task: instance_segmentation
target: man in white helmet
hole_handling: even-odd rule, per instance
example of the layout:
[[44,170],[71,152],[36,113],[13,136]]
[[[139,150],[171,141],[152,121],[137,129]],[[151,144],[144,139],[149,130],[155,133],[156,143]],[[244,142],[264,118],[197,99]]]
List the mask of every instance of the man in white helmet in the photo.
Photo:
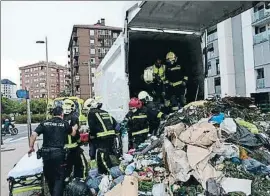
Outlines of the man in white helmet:
[[161,120],[165,119],[166,117],[166,115],[162,112],[160,111],[159,104],[153,102],[153,98],[145,91],[141,91],[138,95],[138,97],[143,103],[143,109],[147,114],[149,122],[150,133],[155,135],[156,134],[155,131],[157,130]]
[[[68,149],[67,163],[66,172],[66,176],[67,180],[69,179],[73,169],[73,177],[76,177],[84,179],[86,178],[87,174],[88,167],[86,159],[83,153],[83,149],[79,147],[81,143],[80,138],[80,134],[78,130],[77,130],[75,136],[68,135],[67,142],[65,146],[66,149]],[[71,127],[75,125],[79,126],[79,120],[77,112],[76,114],[76,109],[75,104],[72,100],[68,99],[64,99],[62,105],[64,112],[64,120],[68,121]]]
[[[102,105],[103,104],[98,102],[94,99],[88,99],[85,103],[83,108],[89,110],[88,115],[89,137],[89,153],[91,160],[95,160],[96,158],[96,150],[98,149],[102,149],[102,154],[98,157],[99,159],[101,155],[101,160],[103,163],[107,161],[104,160],[104,154],[105,156],[114,154],[114,147],[113,149],[115,139],[117,134],[115,130],[117,123],[115,119],[106,111],[101,109]],[[100,161],[97,161],[98,166],[100,173],[105,173],[108,168],[104,168],[102,167],[107,165],[105,164],[101,164],[101,172],[99,165]]]

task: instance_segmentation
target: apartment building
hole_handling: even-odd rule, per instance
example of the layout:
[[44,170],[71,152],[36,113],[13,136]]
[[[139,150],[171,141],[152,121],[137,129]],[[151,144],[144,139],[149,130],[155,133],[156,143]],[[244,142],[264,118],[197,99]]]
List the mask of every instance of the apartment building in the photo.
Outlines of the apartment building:
[[208,74],[206,79],[205,94],[206,97],[214,95],[218,95],[223,96],[227,95],[234,96],[249,96],[253,93],[270,92],[270,46],[269,42],[270,28],[270,11],[268,3],[262,2],[255,7],[246,11],[239,15],[228,19],[208,29],[207,38],[207,53],[208,61],[207,66]]
[[[46,62],[42,61],[39,62],[34,64],[28,65],[21,67],[19,67],[20,73],[20,87],[23,89],[27,88],[25,89],[29,90],[30,96],[30,98],[43,98],[47,96],[47,67]],[[65,90],[65,84],[66,80],[65,78],[65,74],[67,71],[67,67],[59,65],[54,62],[49,62],[49,68],[48,72],[49,76],[49,97],[53,99],[60,95],[59,94],[59,93]]]
[[5,97],[11,99],[17,98],[16,93],[17,89],[17,85],[13,82],[7,79],[2,79],[1,82],[1,94]]
[[68,49],[69,64],[71,69],[71,90],[72,94],[77,96],[83,99],[86,99],[90,97],[94,97],[94,74],[97,67],[104,57],[120,33],[122,28],[106,26],[105,23],[105,19],[102,19],[93,25],[74,25],[73,27]]

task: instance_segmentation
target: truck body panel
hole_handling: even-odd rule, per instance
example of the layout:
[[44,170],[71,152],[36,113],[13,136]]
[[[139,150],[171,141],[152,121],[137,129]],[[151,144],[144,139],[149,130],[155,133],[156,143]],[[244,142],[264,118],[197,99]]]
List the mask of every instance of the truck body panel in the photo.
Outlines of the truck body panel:
[[207,33],[205,29],[221,21],[234,16],[254,6],[254,2],[205,2],[181,1],[173,2],[169,1],[163,2],[157,2],[143,1],[136,4],[126,11],[125,25],[124,30],[119,36],[97,69],[95,77],[95,91],[96,96],[103,104],[103,108],[109,112],[119,121],[123,120],[124,116],[128,111],[128,103],[130,98],[137,95],[142,90],[150,91],[142,79],[143,70],[153,64],[157,58],[165,59],[166,52],[174,51],[178,57],[179,64],[185,67],[188,71],[189,80],[187,86],[187,97],[188,101],[192,101],[204,98],[205,85],[206,81],[205,76],[205,70],[208,70],[204,65],[207,59],[205,59],[202,51],[207,45],[206,39]]

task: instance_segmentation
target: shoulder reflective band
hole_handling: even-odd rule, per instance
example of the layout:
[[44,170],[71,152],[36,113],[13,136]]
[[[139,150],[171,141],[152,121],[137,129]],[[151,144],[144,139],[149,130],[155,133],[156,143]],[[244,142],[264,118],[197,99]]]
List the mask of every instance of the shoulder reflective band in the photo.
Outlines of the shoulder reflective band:
[[173,112],[174,111],[179,110],[179,107],[172,107]]
[[108,113],[104,112],[106,113],[101,113],[99,114],[106,116],[101,118],[105,119],[110,119],[111,123],[113,124],[112,116]]
[[71,135],[68,135],[68,144],[66,144],[64,148],[74,148],[78,146],[78,143],[77,142],[73,143],[72,144],[72,139]]
[[165,100],[165,105],[166,107],[170,106],[170,100]]
[[160,117],[164,114],[161,112],[159,112],[157,116],[157,118],[162,118]]
[[149,128],[147,128],[140,131],[134,132],[133,131],[132,136],[133,136],[142,134],[147,133],[149,132]]
[[147,118],[147,115],[142,115],[138,116],[133,116],[132,119],[140,119]]
[[186,80],[187,82],[188,78],[187,76],[186,76],[184,76],[184,80]]
[[178,81],[178,82],[171,83],[172,87],[173,85],[174,87],[179,85],[182,84],[182,81]]
[[170,69],[172,71],[176,70],[180,70],[182,68],[179,66],[177,66]]
[[95,114],[98,119],[100,122],[103,128],[103,132],[101,132],[97,133],[97,137],[104,137],[110,135],[115,135],[115,131],[114,130],[110,130],[108,131],[103,121],[98,113]]

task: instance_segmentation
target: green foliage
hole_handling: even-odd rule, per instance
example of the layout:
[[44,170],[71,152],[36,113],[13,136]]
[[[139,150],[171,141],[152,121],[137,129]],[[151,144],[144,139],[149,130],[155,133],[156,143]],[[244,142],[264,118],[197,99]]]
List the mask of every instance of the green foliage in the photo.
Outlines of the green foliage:
[[2,112],[0,113],[8,114],[12,114],[17,113],[17,108],[19,107],[20,103],[18,101],[14,101],[10,99],[3,97],[1,97]]
[[[2,114],[16,114],[25,115],[27,111],[27,107],[25,99],[21,102],[14,100],[8,99],[4,97],[2,97]],[[47,105],[46,99],[34,99],[30,101],[30,109],[33,115],[34,114],[44,114],[46,113]]]
[[[33,114],[35,115],[31,115],[31,123],[39,123],[45,120],[46,120],[46,114]],[[19,124],[27,123],[27,115],[20,115],[16,117],[15,118],[15,122]]]
[[70,93],[65,92],[67,91],[62,91],[61,93],[60,91],[59,97],[69,97],[70,95]]

